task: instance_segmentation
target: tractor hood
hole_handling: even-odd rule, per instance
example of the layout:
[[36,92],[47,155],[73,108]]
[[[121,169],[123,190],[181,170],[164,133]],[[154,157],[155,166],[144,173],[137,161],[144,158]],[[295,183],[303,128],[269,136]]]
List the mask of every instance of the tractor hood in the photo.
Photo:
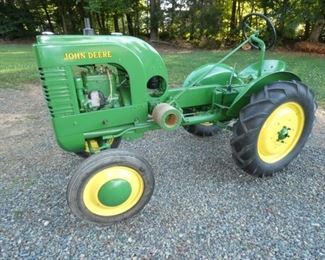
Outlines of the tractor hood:
[[60,35],[43,35],[37,37],[34,46],[36,53],[39,67],[45,68],[76,65],[77,66],[89,64],[97,64],[106,63],[117,64],[125,69],[129,74],[133,74],[137,78],[142,78],[144,86],[147,80],[153,76],[159,75],[167,81],[167,70],[163,60],[157,51],[151,46],[143,40],[129,36],[98,36],[70,35],[58,36]]

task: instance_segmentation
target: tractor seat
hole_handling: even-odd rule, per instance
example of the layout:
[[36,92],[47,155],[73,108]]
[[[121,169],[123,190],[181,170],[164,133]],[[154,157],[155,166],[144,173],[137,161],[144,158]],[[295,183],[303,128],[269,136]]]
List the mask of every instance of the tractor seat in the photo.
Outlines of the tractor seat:
[[[285,71],[286,65],[283,61],[279,60],[264,60],[263,66],[262,69],[262,76],[268,74],[281,71]],[[250,65],[243,70],[238,74],[238,77],[244,80],[249,80],[256,79],[258,76],[259,61],[255,63]]]

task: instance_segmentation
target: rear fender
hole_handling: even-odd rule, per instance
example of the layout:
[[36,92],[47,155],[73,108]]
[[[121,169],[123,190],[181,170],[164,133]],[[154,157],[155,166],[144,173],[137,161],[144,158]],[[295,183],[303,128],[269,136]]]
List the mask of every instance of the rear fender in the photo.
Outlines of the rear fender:
[[207,64],[202,66],[191,72],[185,80],[183,84],[184,88],[195,86],[212,85],[229,85],[230,83],[237,84],[242,84],[241,80],[237,78],[237,74],[233,68],[228,65],[224,64],[220,64],[214,63],[216,64]]
[[296,75],[290,72],[283,71],[281,72],[277,72],[270,74],[267,75],[257,79],[250,83],[245,87],[241,90],[229,108],[227,112],[227,117],[233,118],[238,117],[240,109],[248,104],[250,100],[250,96],[254,93],[258,92],[261,90],[267,85],[277,81],[291,81],[293,80],[300,81],[300,78]]

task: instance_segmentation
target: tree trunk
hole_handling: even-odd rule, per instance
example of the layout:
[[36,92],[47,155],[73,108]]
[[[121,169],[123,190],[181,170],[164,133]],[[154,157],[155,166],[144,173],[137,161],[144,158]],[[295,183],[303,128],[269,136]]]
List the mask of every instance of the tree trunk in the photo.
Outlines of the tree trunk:
[[316,21],[315,25],[313,26],[312,30],[308,39],[308,41],[313,42],[318,42],[323,28],[325,24],[325,19],[318,19],[320,20]]
[[280,17],[280,21],[278,29],[279,36],[282,37],[285,35],[285,21],[289,7],[289,0],[283,0],[282,10],[283,10],[281,15]]
[[68,30],[69,33],[74,33],[78,32],[78,29],[76,27],[78,23],[78,21],[76,21],[76,17],[77,18],[74,14],[74,12],[72,8],[72,5],[70,4],[66,1],[65,0],[66,6],[66,13],[70,15],[69,19],[68,20],[69,23],[67,24],[69,25],[67,30]]
[[175,19],[175,14],[176,4],[176,0],[172,0],[171,3],[172,4],[171,9],[171,17],[170,26],[172,27],[174,23]]
[[90,24],[92,28],[93,24],[93,23],[91,15],[89,10],[85,10],[84,7],[84,0],[79,0],[81,1],[77,1],[77,8],[76,12],[79,13],[79,17],[77,18],[79,26],[78,25],[78,30],[82,30],[84,27],[84,18],[89,18],[90,20]]
[[124,36],[125,34],[125,25],[124,14],[122,14],[121,18],[122,28],[122,32]]
[[96,18],[98,26],[99,26],[99,29],[100,33],[104,33],[104,28],[102,24],[101,25],[101,20],[99,14],[97,13],[95,13]]
[[54,32],[54,29],[52,23],[51,18],[48,11],[47,6],[47,1],[45,0],[40,0],[40,2],[42,6],[43,10],[44,9],[48,23],[50,31],[53,32]]
[[268,16],[267,9],[267,7],[265,6],[263,6],[263,14],[266,16]]
[[67,30],[66,20],[65,18],[66,10],[65,6],[64,1],[61,0],[60,3],[59,7],[59,11],[61,18],[62,27],[64,35],[65,33],[66,35],[68,31]]
[[310,24],[311,26],[310,21],[306,21],[305,24],[304,34],[304,38],[305,40],[309,38],[308,37],[310,33]]
[[232,9],[230,23],[230,28],[231,34],[233,33],[236,28],[236,14],[237,0],[233,0],[232,3]]
[[241,7],[242,9],[241,4],[241,0],[238,1],[237,12],[237,19],[238,21],[242,21],[242,16]]
[[158,40],[159,38],[158,30],[159,28],[159,18],[160,4],[160,0],[150,0],[150,40],[153,41]]
[[117,13],[116,15],[115,13],[113,17],[114,23],[114,28],[115,32],[120,32],[119,25],[119,21]]
[[106,16],[104,12],[101,12],[100,17],[101,17],[101,21],[103,28],[103,34],[108,34],[109,28],[108,30],[108,26],[106,26]]
[[63,13],[61,13],[61,17],[63,32],[65,34],[67,34],[67,29],[66,24],[65,17]]
[[254,13],[255,11],[255,1],[252,1],[251,4],[251,9],[250,13]]
[[139,35],[140,33],[140,17],[142,12],[141,9],[142,4],[139,3],[143,2],[139,0],[135,0],[133,6],[134,6],[133,25],[134,35]]
[[[82,22],[85,17],[86,19],[86,16],[84,6],[84,0],[79,0],[81,1],[77,2],[77,5],[78,11],[81,17]],[[87,16],[88,18],[90,14],[89,15],[89,10]]]
[[126,14],[127,22],[128,29],[129,33],[129,35],[133,35],[132,36],[134,35],[134,31],[132,18],[131,14]]
[[190,20],[190,26],[189,31],[190,35],[189,39],[192,41],[194,39],[195,27],[196,23],[197,25],[197,20],[198,20],[196,16],[196,12],[198,8],[197,7],[198,4],[197,1],[193,1],[192,7],[191,5],[189,12]]
[[135,32],[134,31],[135,35],[139,35],[140,33],[139,18],[139,11],[136,11],[135,15],[135,19],[134,26],[135,24],[134,28]]

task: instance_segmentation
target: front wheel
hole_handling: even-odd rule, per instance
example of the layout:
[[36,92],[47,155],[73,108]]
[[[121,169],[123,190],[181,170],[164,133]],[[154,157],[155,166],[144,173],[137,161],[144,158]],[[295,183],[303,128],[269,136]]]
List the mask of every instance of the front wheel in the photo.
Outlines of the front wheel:
[[105,225],[131,217],[137,213],[147,204],[151,197],[154,189],[154,181],[153,170],[147,161],[138,155],[126,151],[116,150],[106,150],[90,157],[84,161],[72,174],[67,190],[67,198],[68,204],[71,210],[76,216],[89,222]]
[[239,117],[233,128],[233,136],[231,140],[232,152],[232,156],[239,167],[250,174],[258,176],[268,176],[282,169],[286,166],[300,153],[310,134],[314,123],[316,106],[314,94],[310,91],[308,87],[299,82],[294,81],[292,82],[277,82],[265,87],[264,90],[252,95],[250,103],[241,110]]

